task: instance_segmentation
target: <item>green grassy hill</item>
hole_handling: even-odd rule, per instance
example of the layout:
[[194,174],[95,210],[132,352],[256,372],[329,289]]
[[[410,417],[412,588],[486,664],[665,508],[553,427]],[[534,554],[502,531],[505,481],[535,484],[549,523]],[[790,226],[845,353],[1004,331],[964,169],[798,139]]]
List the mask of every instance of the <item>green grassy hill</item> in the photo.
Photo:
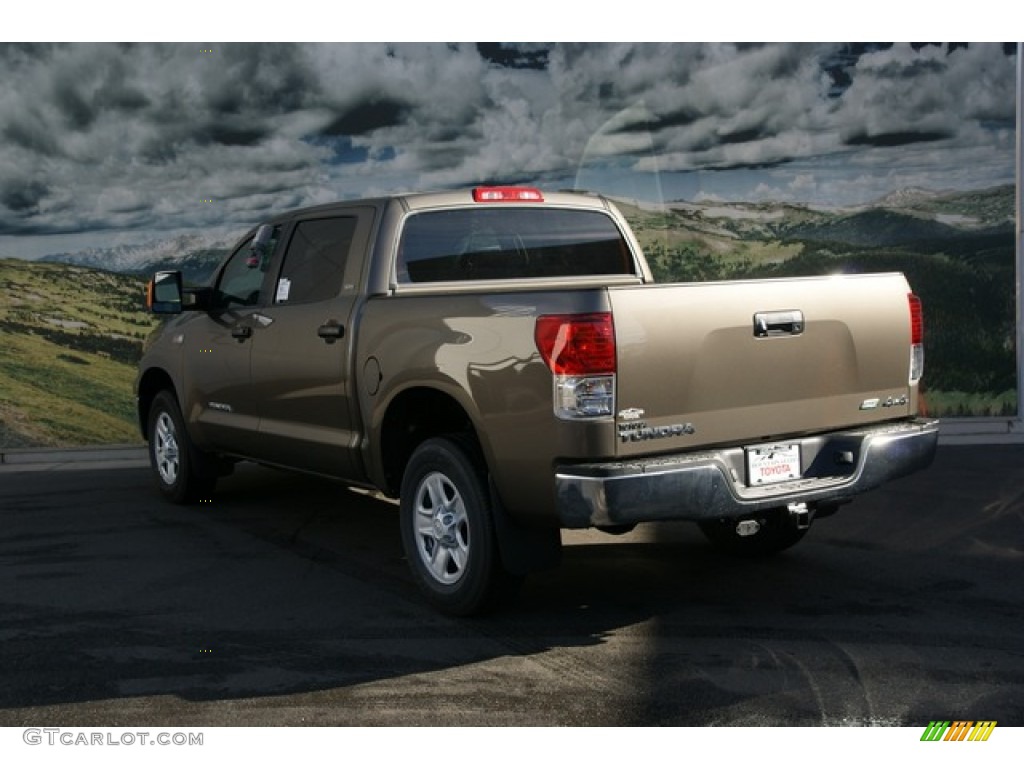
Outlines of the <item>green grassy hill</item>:
[[85,268],[0,258],[0,448],[84,445],[137,442],[141,440],[135,419],[132,383],[143,340],[158,322],[143,309],[144,281],[140,278]]

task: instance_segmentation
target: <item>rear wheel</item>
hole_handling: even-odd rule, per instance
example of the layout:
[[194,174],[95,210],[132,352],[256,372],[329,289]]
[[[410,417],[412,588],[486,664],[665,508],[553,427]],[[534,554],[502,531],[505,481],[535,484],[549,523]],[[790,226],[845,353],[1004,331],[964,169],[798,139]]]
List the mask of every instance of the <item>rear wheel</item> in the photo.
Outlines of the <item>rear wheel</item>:
[[431,603],[446,613],[465,616],[480,612],[490,606],[500,597],[507,597],[522,580],[502,568],[491,505],[482,464],[475,446],[455,436],[426,440],[413,452],[403,476],[400,499],[400,523],[404,550],[417,585]]
[[216,483],[216,474],[202,471],[207,462],[204,455],[195,448],[187,434],[177,401],[173,394],[165,390],[157,394],[150,407],[148,429],[150,462],[160,491],[169,499],[180,504],[191,503],[212,493]]
[[[776,554],[796,544],[806,535],[808,528],[799,528],[791,521],[786,508],[767,511],[755,518],[742,520],[728,519],[709,521],[698,523],[701,530],[714,547],[721,551],[734,556],[749,557],[761,557]],[[736,529],[741,522],[747,525],[742,528],[749,532],[753,527],[750,522],[758,524],[756,532],[743,535]]]

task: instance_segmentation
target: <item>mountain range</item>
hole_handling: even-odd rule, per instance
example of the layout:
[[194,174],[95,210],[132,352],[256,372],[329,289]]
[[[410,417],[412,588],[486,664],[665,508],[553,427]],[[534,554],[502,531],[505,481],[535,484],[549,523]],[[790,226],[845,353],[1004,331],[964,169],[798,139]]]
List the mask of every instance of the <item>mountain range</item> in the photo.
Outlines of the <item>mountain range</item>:
[[174,269],[182,271],[187,283],[203,284],[229,252],[235,241],[190,233],[163,240],[152,240],[140,244],[120,245],[107,248],[91,248],[74,252],[53,254],[42,257],[39,261],[75,265],[134,275],[148,275],[156,271]]
[[[656,229],[675,231],[678,237],[700,241],[714,252],[721,252],[737,241],[812,241],[865,247],[894,246],[923,241],[955,241],[961,238],[1014,231],[1015,190],[1011,184],[980,190],[940,191],[911,187],[893,191],[870,203],[858,206],[828,207],[808,203],[704,201],[700,202],[674,201],[663,206],[620,201],[633,227],[645,228],[641,217],[659,212],[665,216]],[[235,240],[192,233],[161,240],[47,255],[41,261],[63,263],[143,276],[164,269],[180,269],[188,283],[204,284],[232,247]]]
[[893,245],[909,241],[997,231],[1011,231],[1015,225],[1015,190],[1012,184],[978,190],[954,191],[936,191],[914,188],[896,190],[872,202],[856,206],[829,207],[816,204],[784,203],[672,202],[668,208],[682,220],[684,228],[711,224],[736,235],[785,239],[807,239],[848,243],[854,245]]

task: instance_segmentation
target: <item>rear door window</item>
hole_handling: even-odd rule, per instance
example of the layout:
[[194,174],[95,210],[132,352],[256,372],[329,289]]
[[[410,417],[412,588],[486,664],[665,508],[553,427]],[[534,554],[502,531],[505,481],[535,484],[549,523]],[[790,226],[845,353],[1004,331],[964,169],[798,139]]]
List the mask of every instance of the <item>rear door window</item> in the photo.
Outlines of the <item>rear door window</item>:
[[358,221],[356,216],[337,217],[300,221],[296,226],[288,245],[283,264],[276,286],[274,304],[290,304],[314,302],[331,299],[338,295],[342,287],[346,265]]
[[601,212],[561,209],[500,207],[433,211],[414,214],[406,220],[400,243],[397,270],[399,283],[424,283],[450,281],[493,280],[636,274],[635,264],[627,243],[612,219]]

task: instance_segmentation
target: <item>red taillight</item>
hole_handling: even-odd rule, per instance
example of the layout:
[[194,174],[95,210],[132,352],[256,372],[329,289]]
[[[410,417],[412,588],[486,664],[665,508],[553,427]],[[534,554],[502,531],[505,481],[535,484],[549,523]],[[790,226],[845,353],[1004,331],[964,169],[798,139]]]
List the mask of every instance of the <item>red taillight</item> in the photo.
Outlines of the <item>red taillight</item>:
[[910,311],[911,331],[910,360],[910,368],[909,377],[911,386],[919,381],[923,374],[924,363],[923,328],[923,314],[921,300],[911,292],[908,297]]
[[497,187],[479,187],[473,189],[473,201],[478,202],[544,202],[543,194],[538,189],[527,187],[499,186]]
[[920,298],[913,294],[908,294],[911,322],[911,341],[912,345],[919,345],[923,343],[924,328],[922,306]]
[[614,330],[611,312],[586,314],[546,315],[538,317],[535,328],[535,343],[545,362],[553,374],[561,376],[585,376],[599,374],[612,374],[616,372],[616,352]]

